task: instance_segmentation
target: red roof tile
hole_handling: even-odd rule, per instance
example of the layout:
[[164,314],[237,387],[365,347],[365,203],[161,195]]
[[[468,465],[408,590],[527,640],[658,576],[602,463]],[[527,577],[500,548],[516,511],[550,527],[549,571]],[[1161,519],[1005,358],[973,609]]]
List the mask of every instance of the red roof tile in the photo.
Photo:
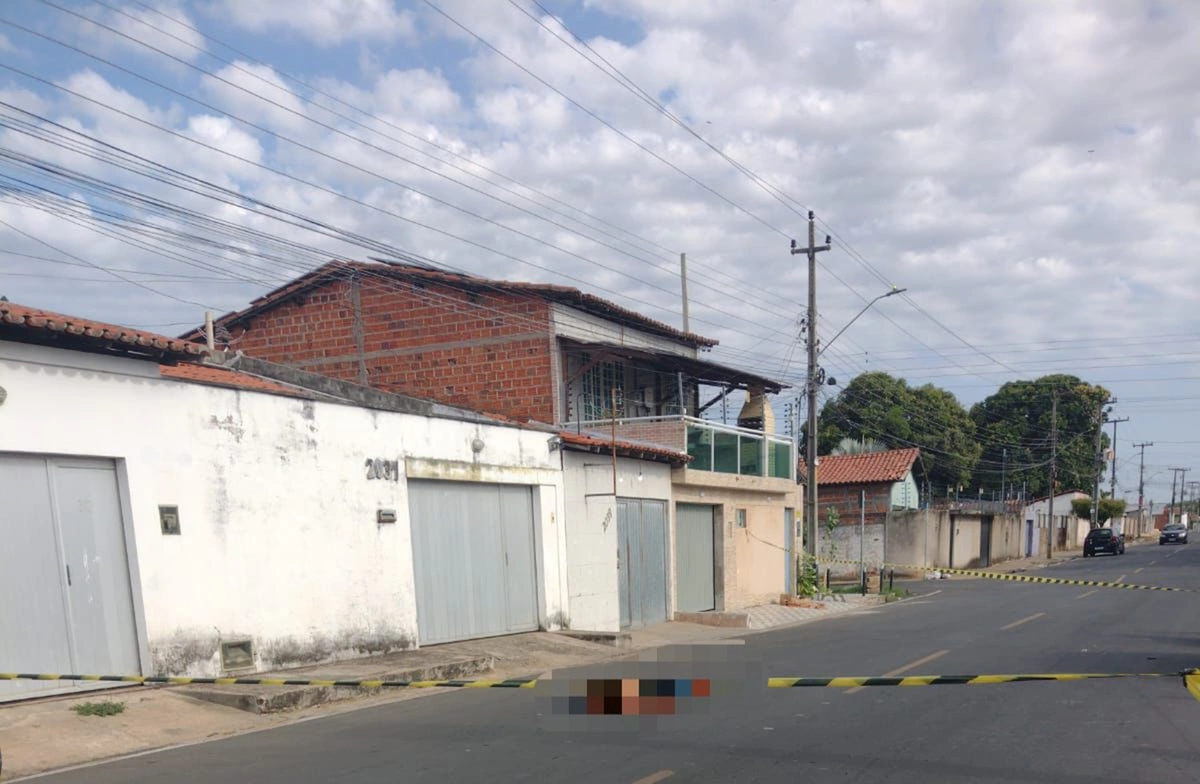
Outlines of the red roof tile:
[[0,327],[11,326],[37,331],[46,336],[57,334],[73,337],[78,342],[105,351],[114,351],[130,354],[160,352],[182,358],[192,358],[202,355],[206,349],[202,344],[145,331],[52,312],[8,302],[0,302]]
[[196,364],[181,364],[170,366],[165,365],[160,367],[161,376],[172,380],[297,397],[308,398],[313,397],[299,389],[269,380],[228,369]]
[[[856,455],[831,455],[819,457],[817,480],[819,486],[849,484],[866,484],[894,482],[904,479],[921,453],[918,448],[902,449]],[[798,465],[802,475],[807,476],[805,463],[802,459]]]
[[[615,442],[617,455],[639,458],[644,457],[665,462],[680,463],[686,463],[692,459],[688,454],[661,447],[634,442],[620,440]],[[613,441],[569,431],[563,431],[559,434],[565,445],[581,448],[590,451],[608,452],[613,448]]]
[[[718,341],[678,329],[607,300],[571,287],[552,284],[495,280],[476,276],[432,269],[412,264],[334,260],[252,301],[248,308],[221,316],[215,323],[222,326],[230,326],[256,314],[268,310],[276,304],[308,289],[332,280],[345,278],[347,272],[356,270],[370,275],[381,276],[396,280],[422,280],[471,291],[490,290],[530,295],[572,306],[614,321],[634,326],[652,333],[672,338],[697,347],[713,347]],[[196,336],[200,332],[192,330],[187,336]]]

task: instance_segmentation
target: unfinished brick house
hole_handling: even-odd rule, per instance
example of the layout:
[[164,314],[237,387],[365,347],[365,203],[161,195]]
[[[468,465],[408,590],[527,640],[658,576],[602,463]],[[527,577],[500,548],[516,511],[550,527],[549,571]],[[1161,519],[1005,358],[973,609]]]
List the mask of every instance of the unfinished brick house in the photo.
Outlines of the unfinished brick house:
[[[699,612],[738,608],[764,601],[793,586],[794,509],[800,505],[793,440],[776,435],[768,397],[785,387],[779,382],[715,362],[705,355],[717,341],[678,329],[578,289],[558,285],[494,280],[437,269],[421,263],[333,261],[255,300],[246,309],[221,316],[214,324],[221,348],[377,388],[513,418],[550,424],[583,436],[609,440],[615,427],[618,439],[686,453],[691,460],[671,473],[672,502],[663,539],[648,528],[645,504],[616,521],[626,528],[621,626],[649,623],[679,611]],[[748,400],[736,425],[705,421],[700,416],[734,390],[745,391]],[[568,519],[568,527],[608,523]],[[619,494],[636,496],[637,487],[625,487]]]

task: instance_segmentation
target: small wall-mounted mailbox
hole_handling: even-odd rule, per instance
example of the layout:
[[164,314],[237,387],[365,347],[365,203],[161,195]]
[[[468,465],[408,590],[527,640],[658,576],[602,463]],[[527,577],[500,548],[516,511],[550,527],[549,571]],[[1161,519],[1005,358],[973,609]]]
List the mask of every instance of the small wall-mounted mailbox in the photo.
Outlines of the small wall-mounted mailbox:
[[396,510],[388,509],[379,509],[377,512],[377,524],[395,524],[397,520]]

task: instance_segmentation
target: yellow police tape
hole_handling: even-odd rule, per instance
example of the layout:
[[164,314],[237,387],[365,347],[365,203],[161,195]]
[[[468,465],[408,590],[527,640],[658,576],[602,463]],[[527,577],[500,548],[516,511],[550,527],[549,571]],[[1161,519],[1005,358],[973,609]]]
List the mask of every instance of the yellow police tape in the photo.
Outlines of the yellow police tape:
[[[960,569],[903,564],[883,563],[884,568],[906,571],[934,572],[988,579],[1032,583],[1151,591],[1197,593],[1200,589],[1158,586],[1125,583],[1121,582],[1043,577],[1025,574],[997,573],[978,570]],[[818,559],[818,564],[860,565],[859,561],[840,559]],[[876,565],[867,563],[866,567],[871,568]]]
[[[1170,673],[1067,673],[1021,674],[931,675],[891,677],[877,676],[853,677],[769,677],[767,683],[768,688],[848,688],[898,686],[985,685],[1026,682],[1074,681],[1143,678],[1181,677],[1188,692],[1200,702],[1200,668]],[[116,682],[140,685],[151,684],[196,685],[330,686],[371,689],[394,688],[531,688],[537,684],[537,679],[470,680],[360,680],[261,678],[221,678],[118,675],[95,675],[32,673],[0,673],[0,681],[11,680]]]

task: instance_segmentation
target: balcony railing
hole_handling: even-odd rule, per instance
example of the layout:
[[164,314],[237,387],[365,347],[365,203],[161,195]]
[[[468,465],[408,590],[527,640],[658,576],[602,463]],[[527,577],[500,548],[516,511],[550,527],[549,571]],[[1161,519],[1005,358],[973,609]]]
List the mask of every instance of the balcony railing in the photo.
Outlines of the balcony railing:
[[[795,479],[796,457],[794,442],[789,438],[754,430],[716,423],[692,417],[676,416],[622,418],[615,421],[616,437],[621,440],[652,444],[687,453],[692,458],[689,469],[750,476]],[[609,436],[615,427],[611,419],[568,423],[565,427],[572,430],[586,430],[599,437]]]

